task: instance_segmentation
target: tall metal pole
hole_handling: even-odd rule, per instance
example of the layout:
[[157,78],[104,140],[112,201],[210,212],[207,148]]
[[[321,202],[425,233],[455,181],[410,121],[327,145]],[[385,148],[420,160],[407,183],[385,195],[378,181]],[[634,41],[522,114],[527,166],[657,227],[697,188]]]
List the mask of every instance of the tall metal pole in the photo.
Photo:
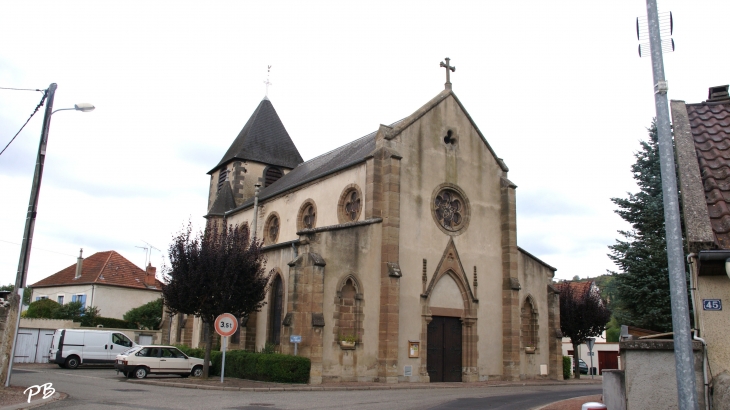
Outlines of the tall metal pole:
[[664,209],[671,301],[677,389],[679,410],[698,410],[698,402],[694,369],[694,360],[690,330],[689,313],[679,208],[675,166],[667,96],[667,84],[665,80],[658,14],[656,0],[647,0],[647,17],[649,30],[655,101]]
[[23,289],[25,288],[35,222],[36,218],[39,195],[40,191],[48,138],[48,134],[51,118],[55,93],[57,87],[57,83],[51,83],[47,91],[47,100],[42,129],[34,175],[22,243],[18,269],[16,277],[15,289],[19,294],[19,299],[15,329],[9,361],[7,377],[5,383],[6,388],[10,385],[11,375],[16,348],[22,302]]

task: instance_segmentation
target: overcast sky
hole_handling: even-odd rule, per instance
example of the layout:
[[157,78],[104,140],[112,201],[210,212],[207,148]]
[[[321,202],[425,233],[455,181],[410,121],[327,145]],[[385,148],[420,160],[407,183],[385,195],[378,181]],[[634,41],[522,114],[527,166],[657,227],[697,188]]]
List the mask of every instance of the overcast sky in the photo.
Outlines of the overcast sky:
[[[190,219],[199,226],[206,211],[209,170],[215,166],[263,97],[267,66],[272,65],[270,99],[305,161],[411,114],[443,89],[445,73],[438,63],[448,56],[455,67],[452,87],[493,148],[510,168],[509,177],[517,185],[518,245],[557,268],[558,278],[597,276],[614,267],[606,255],[619,229],[627,229],[609,199],[636,190],[629,168],[655,114],[650,59],[638,57],[635,18],[646,14],[645,1],[382,1],[267,1],[255,2],[5,1],[0,21],[0,87],[44,89],[52,82],[59,84],[53,108],[72,107],[74,103],[89,102],[98,107],[91,113],[67,111],[53,115],[28,279],[29,285],[74,263],[80,247],[85,255],[114,249],[141,267],[145,261],[144,240],[163,251],[152,250],[152,265],[160,266],[172,236]],[[670,98],[699,103],[707,98],[708,87],[730,83],[726,23],[730,1],[659,1],[660,11],[673,11],[676,52],[664,55]],[[0,283],[14,283],[43,114],[40,110],[0,159]],[[0,144],[4,147],[40,102],[40,92],[0,90]]]

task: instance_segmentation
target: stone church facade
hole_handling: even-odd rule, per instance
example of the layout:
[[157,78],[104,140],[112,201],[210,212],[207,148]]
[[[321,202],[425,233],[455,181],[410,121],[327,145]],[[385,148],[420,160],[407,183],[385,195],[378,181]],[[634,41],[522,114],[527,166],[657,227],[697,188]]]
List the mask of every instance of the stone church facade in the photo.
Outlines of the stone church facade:
[[[265,244],[266,269],[273,273],[265,308],[241,321],[240,332],[231,339],[231,348],[260,349],[270,342],[283,354],[294,354],[290,335],[301,335],[298,354],[312,359],[311,384],[326,381],[430,382],[449,381],[511,380],[541,377],[562,379],[561,342],[558,295],[551,285],[555,269],[517,246],[515,184],[509,181],[507,164],[498,158],[447,82],[446,89],[406,118],[304,163],[268,98],[260,104],[219,164],[211,170],[207,219],[249,226]],[[202,344],[199,319],[181,317],[172,320],[170,340],[195,346]]]

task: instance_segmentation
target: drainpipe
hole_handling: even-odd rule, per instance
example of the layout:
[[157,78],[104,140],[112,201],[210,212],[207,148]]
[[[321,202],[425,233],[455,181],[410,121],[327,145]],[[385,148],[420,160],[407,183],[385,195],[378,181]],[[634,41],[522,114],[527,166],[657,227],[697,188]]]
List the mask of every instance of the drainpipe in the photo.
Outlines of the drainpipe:
[[695,326],[695,333],[692,340],[700,341],[703,346],[703,377],[704,387],[705,409],[710,410],[711,406],[710,401],[708,377],[708,367],[707,344],[704,339],[697,336],[697,328],[699,327],[697,306],[696,303],[696,293],[697,289],[694,282],[694,274],[698,268],[694,261],[699,256],[695,253],[690,253],[686,258],[687,262],[690,267],[689,283],[690,296],[693,309],[693,314]]
[[257,182],[255,185],[254,206],[252,226],[252,237],[255,241],[256,237],[257,228],[258,208],[258,198],[261,184]]
[[707,344],[704,339],[697,337],[695,333],[693,340],[700,341],[703,346],[703,378],[704,386],[705,408],[707,410],[711,409],[709,389],[708,374],[708,365]]

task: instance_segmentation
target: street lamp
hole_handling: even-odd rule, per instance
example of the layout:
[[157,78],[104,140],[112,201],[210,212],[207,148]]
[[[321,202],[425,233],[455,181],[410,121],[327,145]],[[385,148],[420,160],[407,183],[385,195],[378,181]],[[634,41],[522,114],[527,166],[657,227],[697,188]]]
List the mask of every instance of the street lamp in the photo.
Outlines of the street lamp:
[[[23,238],[20,257],[15,286],[19,299],[15,313],[15,330],[12,342],[12,346],[5,384],[5,388],[10,385],[11,376],[16,347],[23,296],[23,291],[25,287],[35,221],[43,171],[51,117],[54,112],[65,110],[75,110],[83,112],[93,111],[95,107],[91,104],[85,103],[76,104],[73,108],[64,108],[53,111],[53,105],[57,83],[52,83],[47,90],[47,100],[34,175]],[[12,308],[9,316],[13,315]]]

